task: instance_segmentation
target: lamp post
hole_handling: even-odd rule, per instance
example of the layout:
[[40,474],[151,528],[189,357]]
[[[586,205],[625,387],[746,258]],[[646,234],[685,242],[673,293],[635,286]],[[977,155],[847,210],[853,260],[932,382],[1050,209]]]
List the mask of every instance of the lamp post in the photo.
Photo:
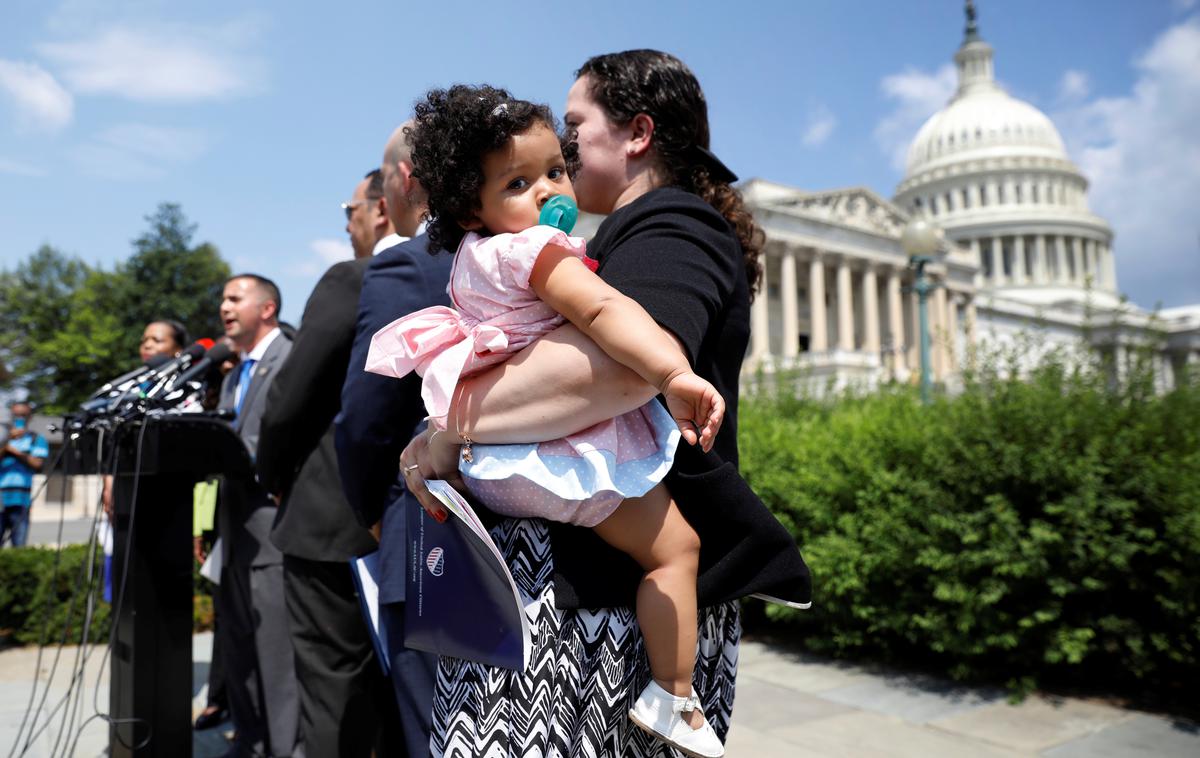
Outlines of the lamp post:
[[926,277],[925,268],[927,264],[934,262],[942,241],[942,234],[940,228],[924,218],[912,218],[903,230],[900,239],[901,247],[910,259],[910,264],[915,270],[913,290],[918,296],[920,360],[921,366],[921,398],[924,405],[931,402],[932,385],[930,351],[930,335],[927,308],[927,297],[937,286]]

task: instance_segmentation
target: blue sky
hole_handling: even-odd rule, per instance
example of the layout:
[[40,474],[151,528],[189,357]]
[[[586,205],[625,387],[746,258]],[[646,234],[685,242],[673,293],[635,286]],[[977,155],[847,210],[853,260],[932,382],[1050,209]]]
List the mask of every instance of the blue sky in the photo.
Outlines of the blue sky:
[[[276,278],[284,292],[284,316],[295,322],[319,273],[349,250],[339,205],[365,171],[378,164],[386,137],[426,88],[458,81],[491,82],[560,110],[574,69],[592,53],[651,46],[676,53],[696,71],[709,99],[715,151],[744,178],[758,176],[812,190],[863,184],[889,197],[902,173],[895,156],[954,87],[950,59],[962,37],[963,14],[960,0],[829,2],[609,2],[588,4],[352,2],[346,4],[212,0],[4,0],[0,49],[0,267],[12,267],[44,242],[104,266],[126,256],[159,201],[179,202],[198,227],[198,238],[214,242],[233,266]],[[1200,302],[1200,7],[1196,0],[1088,1],[979,0],[981,35],[995,47],[998,79],[1055,119],[1074,159],[1092,179],[1091,205],[1114,226],[1120,286],[1140,305]]]

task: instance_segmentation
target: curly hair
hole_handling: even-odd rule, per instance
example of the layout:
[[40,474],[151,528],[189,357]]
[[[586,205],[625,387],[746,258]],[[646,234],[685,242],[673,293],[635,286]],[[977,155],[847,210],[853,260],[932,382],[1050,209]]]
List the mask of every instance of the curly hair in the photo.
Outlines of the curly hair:
[[588,76],[590,95],[613,124],[626,124],[639,114],[648,114],[654,122],[653,147],[658,169],[667,183],[695,194],[715,208],[732,226],[741,246],[751,297],[757,293],[762,276],[761,253],[766,237],[745,207],[740,193],[728,183],[714,177],[698,148],[709,149],[710,135],[706,100],[697,79],[684,63],[670,54],[654,50],[631,50],[592,57],[575,73],[577,78]]
[[480,194],[484,184],[483,162],[486,155],[502,148],[515,136],[526,132],[536,124],[542,124],[560,136],[569,177],[573,176],[578,166],[578,146],[562,138],[555,119],[548,106],[513,98],[508,91],[487,85],[472,86],[459,84],[446,89],[432,89],[415,107],[414,125],[404,131],[412,152],[413,174],[428,194],[428,251],[435,254],[441,250],[455,251],[465,234],[462,224],[473,222],[481,208]]

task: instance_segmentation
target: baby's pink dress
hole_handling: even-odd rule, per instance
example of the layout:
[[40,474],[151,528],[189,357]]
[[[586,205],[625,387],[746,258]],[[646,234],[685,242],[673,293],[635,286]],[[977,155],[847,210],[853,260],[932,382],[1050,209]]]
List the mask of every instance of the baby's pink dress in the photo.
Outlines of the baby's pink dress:
[[[469,231],[458,248],[447,289],[454,308],[436,306],[412,313],[389,324],[374,335],[365,370],[398,378],[415,370],[423,377],[422,394],[432,425],[446,429],[446,417],[459,379],[499,363],[561,325],[565,319],[537,296],[528,283],[535,261],[544,248],[551,244],[569,250],[594,269],[594,262],[586,257],[586,242],[549,226],[535,226],[522,232],[483,237]],[[640,408],[559,440],[539,444],[473,445],[473,462],[460,461],[460,470],[471,493],[496,513],[517,517],[539,517],[591,527],[607,518],[624,498],[642,496],[667,475],[680,437],[675,421],[656,400]]]

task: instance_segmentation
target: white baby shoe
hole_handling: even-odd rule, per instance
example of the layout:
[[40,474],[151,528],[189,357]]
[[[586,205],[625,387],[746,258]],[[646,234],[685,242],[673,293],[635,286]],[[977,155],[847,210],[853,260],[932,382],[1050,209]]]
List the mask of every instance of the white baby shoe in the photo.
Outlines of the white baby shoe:
[[652,679],[629,712],[630,719],[638,726],[683,753],[694,758],[719,758],[724,755],[724,746],[706,719],[699,729],[693,729],[680,714],[700,709],[699,699],[693,689],[690,697],[678,697],[665,690]]

